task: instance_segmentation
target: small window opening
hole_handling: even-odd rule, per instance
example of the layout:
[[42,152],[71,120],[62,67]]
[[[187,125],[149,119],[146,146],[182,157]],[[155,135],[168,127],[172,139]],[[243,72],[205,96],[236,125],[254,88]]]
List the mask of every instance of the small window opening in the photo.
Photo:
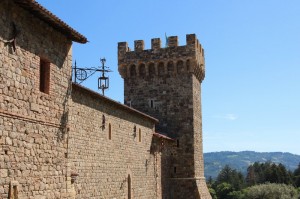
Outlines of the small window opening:
[[68,158],[68,153],[65,153],[65,158]]
[[18,196],[18,186],[17,182],[13,181],[10,183],[9,189],[9,193],[8,198],[11,199],[16,199],[20,198]]
[[5,155],[9,154],[8,153],[8,150],[4,150]]
[[141,142],[141,129],[139,129],[139,142]]
[[40,59],[40,88],[39,88],[41,92],[43,92],[49,94],[50,88],[50,62],[46,61],[47,60]]
[[101,127],[103,131],[105,128],[105,115],[102,115],[102,126]]
[[179,139],[177,139],[177,148],[179,148]]
[[111,140],[112,133],[111,132],[111,124],[109,122],[109,136],[108,134],[109,140]]
[[154,108],[154,100],[151,99],[150,102],[150,107],[153,108]]
[[127,185],[128,188],[128,199],[131,199],[131,178],[129,174],[127,179],[128,187]]
[[176,173],[177,172],[177,168],[175,166],[174,168],[174,173]]
[[15,184],[13,187],[13,198],[16,199],[18,198],[18,192],[17,187]]

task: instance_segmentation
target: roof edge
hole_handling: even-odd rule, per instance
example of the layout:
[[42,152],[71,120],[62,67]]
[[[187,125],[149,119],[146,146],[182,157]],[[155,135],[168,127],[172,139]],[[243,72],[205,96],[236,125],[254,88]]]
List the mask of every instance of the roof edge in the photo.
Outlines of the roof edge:
[[167,140],[176,141],[174,139],[160,133],[156,132],[155,133],[154,131],[153,136],[160,138],[162,138]]
[[80,90],[88,93],[99,99],[103,100],[107,102],[112,103],[117,106],[123,109],[139,115],[144,117],[145,118],[154,122],[154,123],[158,123],[159,121],[159,120],[146,114],[128,106],[109,98],[102,95],[90,89],[73,82],[72,83],[72,91],[73,89],[73,88],[78,89]]
[[15,3],[32,14],[48,24],[49,25],[60,32],[65,35],[71,40],[83,44],[88,42],[87,38],[78,32],[63,21],[40,4],[34,0],[13,0]]

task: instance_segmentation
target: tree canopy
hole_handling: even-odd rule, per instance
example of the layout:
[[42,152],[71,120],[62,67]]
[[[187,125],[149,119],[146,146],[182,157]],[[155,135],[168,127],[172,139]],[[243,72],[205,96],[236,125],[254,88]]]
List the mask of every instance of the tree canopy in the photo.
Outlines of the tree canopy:
[[241,172],[231,168],[229,165],[224,166],[224,167],[220,172],[215,181],[211,178],[207,181],[211,195],[212,195],[213,199],[271,199],[300,199],[300,162],[297,169],[293,172],[287,170],[283,164],[277,164],[270,162],[263,163],[255,162],[254,164],[249,166],[247,170],[247,174],[245,178]]

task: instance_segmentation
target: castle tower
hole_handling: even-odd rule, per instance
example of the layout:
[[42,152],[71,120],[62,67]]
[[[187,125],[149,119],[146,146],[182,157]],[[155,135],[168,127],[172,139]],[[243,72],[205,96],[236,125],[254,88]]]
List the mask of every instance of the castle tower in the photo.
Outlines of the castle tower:
[[190,34],[186,36],[186,46],[178,46],[178,40],[177,36],[172,36],[168,38],[168,47],[162,49],[160,39],[156,38],[151,40],[151,49],[144,50],[144,40],[138,40],[134,42],[134,51],[129,50],[127,42],[122,42],[118,43],[118,68],[120,75],[124,78],[125,96],[125,104],[150,115],[156,118],[160,121],[156,128],[159,133],[164,134],[176,140],[171,150],[170,165],[167,171],[161,171],[168,173],[168,181],[171,191],[163,191],[163,198],[182,199],[210,199],[211,197],[206,186],[204,175],[204,171],[202,139],[201,87],[201,83],[204,78],[205,70],[204,51],[195,34]]

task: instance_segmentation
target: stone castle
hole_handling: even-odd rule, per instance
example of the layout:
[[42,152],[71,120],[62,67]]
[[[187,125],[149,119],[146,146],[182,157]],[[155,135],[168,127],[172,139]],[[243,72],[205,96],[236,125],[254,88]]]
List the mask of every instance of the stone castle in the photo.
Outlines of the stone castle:
[[119,42],[118,47],[118,70],[124,81],[125,104],[119,103],[80,85],[72,82],[72,42],[86,43],[87,39],[39,4],[33,0],[1,0],[0,6],[0,198],[7,199],[27,198],[32,199],[74,199],[133,199],[210,199],[204,176],[202,142],[201,85],[205,72],[204,51],[194,34],[186,35],[186,46],[179,46],[177,37],[168,37],[168,47],[162,48],[160,39],[152,39],[152,48],[146,51],[142,40],[135,41],[134,51],[129,50],[127,42]]

